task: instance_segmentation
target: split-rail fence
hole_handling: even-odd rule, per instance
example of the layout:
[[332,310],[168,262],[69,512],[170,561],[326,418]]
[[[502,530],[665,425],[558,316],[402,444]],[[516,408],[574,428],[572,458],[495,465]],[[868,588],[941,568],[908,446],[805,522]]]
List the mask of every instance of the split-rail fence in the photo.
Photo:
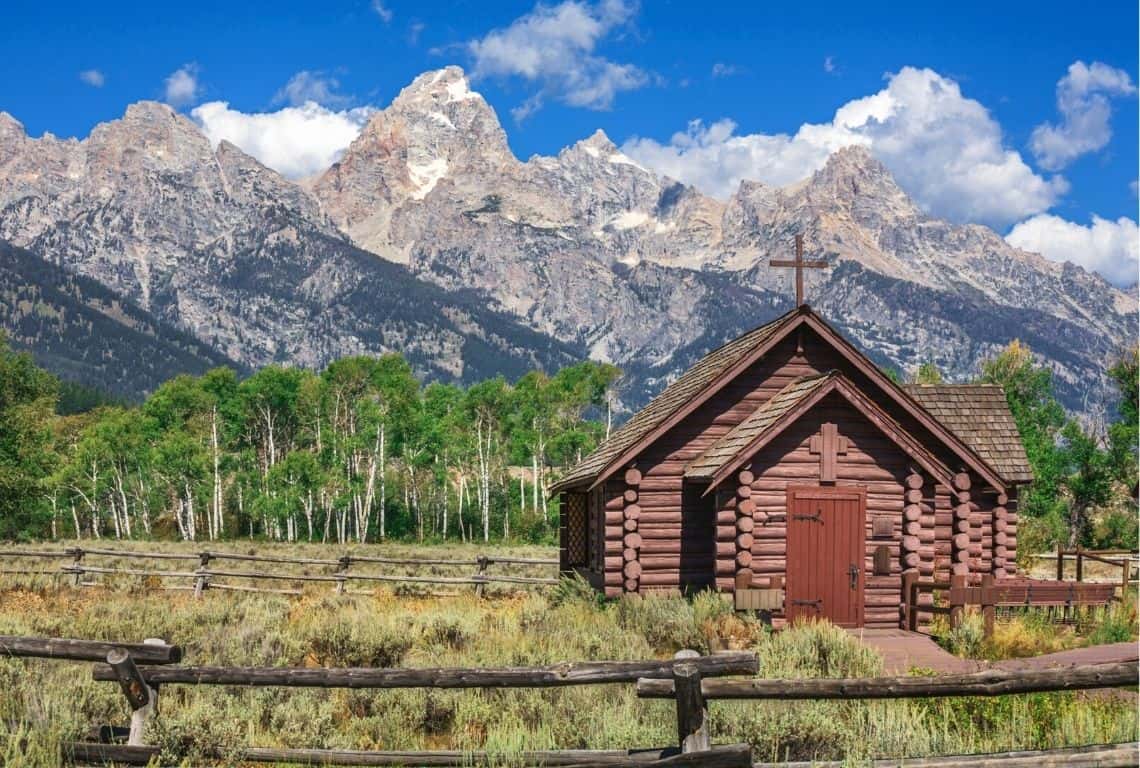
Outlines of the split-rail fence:
[[[206,550],[185,553],[118,549],[76,546],[58,550],[0,549],[0,576],[47,577],[78,587],[101,585],[90,577],[126,576],[160,580],[162,590],[192,591],[196,598],[211,590],[301,595],[303,584],[326,584],[338,594],[353,593],[349,585],[373,582],[412,585],[456,587],[469,586],[480,596],[488,585],[499,584],[529,587],[557,584],[558,558],[515,557],[490,553],[472,558],[394,557],[344,553],[335,558],[314,558],[251,554]],[[491,568],[521,566],[550,576],[525,575],[514,571],[496,572]],[[417,570],[444,571],[424,573],[375,572],[377,566]],[[28,561],[65,561],[55,568],[27,568]],[[195,562],[195,568],[162,567],[156,564]],[[137,567],[105,562],[109,560],[145,561]],[[256,564],[236,570],[225,563]],[[269,587],[265,583],[289,583],[288,587]],[[354,570],[363,566],[370,570]]]
[[[510,756],[512,763],[555,768],[704,766],[708,768],[794,768],[804,763],[752,763],[749,744],[711,745],[707,702],[718,700],[888,699],[949,696],[992,696],[1036,692],[1135,687],[1140,680],[1136,663],[1113,663],[1044,670],[994,671],[931,677],[904,676],[857,679],[760,679],[754,677],[759,667],[754,653],[730,652],[701,656],[696,651],[681,651],[671,660],[580,662],[528,668],[470,669],[295,669],[271,667],[228,667],[180,666],[182,649],[153,638],[141,644],[114,644],[101,641],[0,637],[0,655],[105,662],[93,670],[93,679],[118,682],[132,712],[131,728],[97,727],[93,733],[112,740],[124,730],[128,743],[68,742],[62,752],[77,765],[150,765],[161,756],[159,748],[144,744],[146,722],[156,711],[160,687],[170,684],[361,688],[382,689],[409,687],[456,688],[509,688],[634,683],[639,697],[673,699],[676,707],[677,744],[667,748],[611,750],[564,750],[536,751]],[[1047,750],[875,761],[873,765],[936,768],[1042,767],[1061,765],[1109,768],[1135,765],[1140,744],[1134,742]],[[436,766],[440,768],[492,764],[504,757],[482,752],[436,751],[374,751],[261,748],[249,747],[236,756],[243,762],[368,766]]]

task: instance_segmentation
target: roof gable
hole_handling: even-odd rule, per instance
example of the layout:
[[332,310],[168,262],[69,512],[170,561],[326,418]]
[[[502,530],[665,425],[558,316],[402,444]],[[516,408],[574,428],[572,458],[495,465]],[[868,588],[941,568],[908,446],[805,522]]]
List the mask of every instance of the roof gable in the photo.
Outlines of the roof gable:
[[614,464],[630,449],[640,445],[647,439],[651,439],[691,404],[700,402],[699,397],[712,384],[725,378],[725,374],[735,369],[742,360],[750,358],[755,351],[777,336],[780,329],[798,316],[798,312],[790,312],[735,339],[708,353],[619,428],[553,486],[552,492],[586,482],[596,483],[605,479],[607,469]]
[[766,352],[796,329],[807,325],[826,343],[928,431],[995,488],[1004,490],[1009,482],[965,442],[936,419],[897,384],[880,371],[869,359],[807,306],[804,305],[731,341],[707,354],[552,486],[552,492],[584,484],[595,487],[702,404]]
[[752,457],[759,450],[831,393],[839,394],[853,406],[873,425],[899,448],[938,481],[949,484],[953,473],[883,409],[860,392],[851,381],[836,370],[826,374],[798,379],[788,385],[686,467],[685,476],[689,480],[710,482],[706,494]]
[[1016,424],[1013,419],[1003,389],[997,384],[955,384],[951,385],[905,385],[905,391],[992,466],[1006,479],[1014,484],[1033,481],[1033,474]]

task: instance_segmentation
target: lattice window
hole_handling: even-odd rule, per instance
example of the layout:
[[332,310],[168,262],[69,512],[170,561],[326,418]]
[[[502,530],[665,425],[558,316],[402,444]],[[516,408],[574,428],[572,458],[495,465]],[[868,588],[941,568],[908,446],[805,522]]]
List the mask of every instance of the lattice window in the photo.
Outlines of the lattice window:
[[589,522],[588,556],[590,568],[593,572],[600,573],[603,569],[604,537],[604,500],[601,487],[591,492],[588,508]]
[[587,524],[586,495],[581,493],[565,493],[566,508],[567,564],[571,566],[585,566],[587,561]]

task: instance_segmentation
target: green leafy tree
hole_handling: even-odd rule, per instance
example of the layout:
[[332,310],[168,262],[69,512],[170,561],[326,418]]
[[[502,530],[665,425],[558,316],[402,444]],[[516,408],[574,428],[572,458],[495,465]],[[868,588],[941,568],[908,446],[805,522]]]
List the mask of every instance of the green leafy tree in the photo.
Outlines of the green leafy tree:
[[1021,512],[1029,517],[1057,519],[1064,507],[1061,497],[1062,483],[1067,467],[1065,458],[1058,449],[1059,434],[1066,421],[1066,414],[1054,394],[1051,372],[1046,367],[1036,366],[1029,348],[1015,340],[996,356],[983,362],[981,381],[1002,386],[1013,417],[1021,436],[1034,477],[1033,483],[1020,497]]
[[58,394],[58,380],[36,366],[29,354],[12,352],[5,337],[0,334],[0,538],[22,538],[43,534],[50,524],[50,513],[45,503],[52,458],[52,422]]
[[1117,418],[1108,428],[1110,463],[1115,477],[1126,485],[1135,500],[1137,493],[1138,446],[1140,442],[1140,384],[1138,380],[1138,348],[1134,346],[1131,350],[1123,354],[1109,370],[1109,374],[1117,388],[1120,398],[1117,408]]
[[927,361],[921,364],[911,378],[911,383],[922,385],[938,385],[944,383],[944,378],[939,368],[933,362]]

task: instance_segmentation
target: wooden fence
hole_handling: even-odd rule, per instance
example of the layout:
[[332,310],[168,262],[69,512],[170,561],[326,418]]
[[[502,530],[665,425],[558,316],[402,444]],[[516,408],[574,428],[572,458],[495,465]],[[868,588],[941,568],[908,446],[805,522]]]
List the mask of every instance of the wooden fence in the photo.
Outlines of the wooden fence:
[[[919,580],[917,572],[903,574],[904,625],[911,631],[917,631],[922,613],[948,615],[951,628],[957,627],[961,622],[966,606],[980,607],[983,618],[984,637],[989,638],[993,635],[997,607],[1058,608],[1067,611],[1096,606],[1106,606],[1115,599],[1116,585],[1112,583],[1088,583],[1009,578],[997,580],[990,574],[982,574],[980,585],[971,586],[967,575],[953,575],[945,582]],[[945,593],[945,604],[938,604],[932,599],[929,603],[920,599],[920,595]]]
[[[209,590],[253,592],[300,595],[298,584],[325,583],[339,594],[351,593],[349,584],[373,582],[428,585],[471,586],[480,597],[488,584],[536,586],[557,584],[558,558],[527,558],[488,554],[469,559],[441,558],[402,558],[345,553],[335,558],[313,558],[247,554],[206,550],[186,553],[72,547],[58,550],[0,549],[0,575],[50,577],[78,587],[100,586],[102,582],[87,580],[87,576],[124,576],[180,581],[185,583],[162,583],[162,589],[188,591],[199,597]],[[406,569],[419,568],[445,569],[452,572],[424,574],[364,572],[353,570],[354,566],[398,566]],[[490,572],[493,566],[528,566],[551,570],[551,577]],[[55,569],[12,567],[12,563],[21,564],[38,560],[66,560]],[[124,567],[90,562],[106,558],[147,561],[139,567]],[[225,562],[258,563],[261,570],[235,570],[225,567]],[[292,588],[257,586],[233,581],[292,582]],[[198,565],[193,569],[157,567],[157,563],[193,562]],[[296,566],[302,571],[290,573],[266,566]]]
[[1103,550],[1066,549],[1059,545],[1056,554],[1056,577],[1059,582],[1065,580],[1065,568],[1066,560],[1071,559],[1075,561],[1074,577],[1077,582],[1083,582],[1085,574],[1084,566],[1086,561],[1099,563],[1120,569],[1121,573],[1119,582],[1122,598],[1126,593],[1130,586],[1139,582],[1133,575],[1133,561],[1140,557],[1140,551],[1123,549]]
[[[284,763],[320,765],[456,767],[494,764],[507,758],[514,764],[563,768],[591,766],[705,766],[709,768],[792,768],[803,763],[752,764],[748,744],[714,746],[710,743],[708,701],[721,700],[887,699],[950,696],[992,696],[1033,692],[1135,687],[1140,680],[1137,664],[1105,664],[1045,670],[991,671],[951,676],[848,679],[728,679],[734,675],[755,675],[759,667],[756,654],[737,652],[701,656],[694,651],[681,651],[671,660],[581,662],[533,668],[471,669],[287,669],[272,667],[174,667],[182,651],[159,640],[132,645],[75,640],[0,637],[0,653],[88,661],[98,658],[107,663],[93,669],[94,679],[118,682],[133,714],[127,745],[93,741],[64,743],[62,753],[77,764],[149,765],[160,755],[158,748],[143,743],[146,722],[156,710],[160,687],[169,684],[272,686],[310,686],[385,689],[406,687],[505,688],[634,683],[639,697],[673,699],[676,707],[677,745],[658,749],[534,751],[508,757],[482,752],[246,748],[225,756],[247,763]],[[881,761],[874,765],[952,768],[1071,765],[1107,768],[1136,765],[1138,743],[1008,753]],[[94,732],[112,737],[120,730],[104,726]]]

